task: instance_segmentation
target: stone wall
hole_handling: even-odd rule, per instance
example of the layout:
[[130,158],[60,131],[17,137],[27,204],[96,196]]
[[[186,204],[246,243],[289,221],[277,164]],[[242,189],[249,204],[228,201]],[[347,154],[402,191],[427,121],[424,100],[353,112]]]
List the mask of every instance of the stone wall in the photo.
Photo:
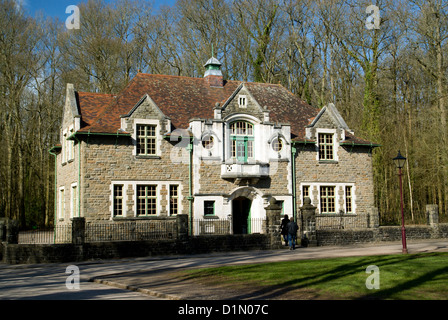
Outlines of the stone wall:
[[[395,241],[402,241],[401,226],[383,226],[378,228],[347,230],[317,230],[316,233],[318,246],[338,245],[349,245],[361,243],[369,243]],[[406,239],[409,240],[436,239],[446,239],[448,236],[448,224],[439,224],[439,227],[425,226],[406,226]]]
[[[373,174],[371,155],[369,148],[356,148],[338,146],[337,150],[338,156],[338,161],[323,162],[316,159],[317,155],[316,145],[311,144],[299,145],[297,148],[296,163],[297,209],[303,205],[302,200],[303,197],[301,187],[303,185],[323,184],[327,185],[338,184],[335,192],[344,194],[341,186],[345,184],[350,184],[354,185],[355,196],[356,214],[367,214],[374,205]],[[313,205],[319,206],[319,189],[316,187],[310,189],[310,196]],[[343,196],[341,196],[339,205],[342,206]]]
[[85,243],[81,245],[67,244],[39,245],[23,245],[2,243],[4,253],[3,258],[3,263],[14,264],[57,263],[74,262],[103,259],[113,259],[170,255],[199,254],[217,252],[243,251],[248,250],[266,250],[270,249],[270,245],[269,236],[262,234],[253,234],[249,235],[237,235],[203,236],[192,237],[187,240],[120,241],[112,242],[105,242]]
[[167,216],[169,203],[167,185],[172,182],[180,185],[180,201],[184,213],[188,213],[188,159],[182,163],[173,164],[170,158],[174,145],[166,141],[161,141],[162,156],[151,158],[142,158],[132,154],[134,147],[131,141],[124,139],[117,139],[113,137],[94,137],[85,142],[84,152],[85,164],[83,168],[83,204],[82,208],[84,216],[90,220],[107,220],[111,218],[112,194],[111,186],[113,182],[119,182],[123,184],[132,183],[125,189],[126,195],[125,204],[127,209],[126,216],[135,217],[135,199],[134,180],[159,185],[158,213],[162,216]]

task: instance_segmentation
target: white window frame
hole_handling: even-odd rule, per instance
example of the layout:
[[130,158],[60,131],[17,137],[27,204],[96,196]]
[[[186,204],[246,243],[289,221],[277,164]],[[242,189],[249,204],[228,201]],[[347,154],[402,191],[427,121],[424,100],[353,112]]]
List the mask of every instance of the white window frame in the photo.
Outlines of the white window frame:
[[[134,121],[132,138],[133,138],[134,143],[133,154],[134,156],[149,157],[160,157],[161,155],[161,149],[162,137],[160,134],[160,121],[155,119],[135,119]],[[137,126],[140,125],[151,125],[155,126],[156,151],[155,154],[151,155],[138,155],[137,152]]]
[[245,95],[239,95],[238,98],[238,104],[239,108],[247,108],[247,96]]
[[[302,191],[304,186],[309,186],[309,196],[311,200],[312,205],[316,206],[319,214],[321,214],[321,205],[320,201],[321,197],[320,191],[320,187],[327,186],[335,187],[335,214],[338,214],[342,209],[345,214],[357,214],[356,197],[356,187],[355,183],[347,182],[348,183],[320,182],[302,182],[300,185],[300,190]],[[352,212],[347,213],[346,208],[346,198],[345,187],[351,186],[352,196]],[[317,203],[315,203],[314,195],[314,191],[317,187]],[[341,186],[343,191],[342,195],[339,193]],[[325,213],[325,215],[330,215],[334,213]],[[301,198],[303,206],[303,194]],[[341,197],[343,198],[342,205],[341,204]]]
[[[316,129],[316,160],[322,163],[329,162],[337,162],[339,161],[338,154],[338,148],[339,144],[338,141],[338,137],[336,129],[325,129],[319,128],[321,129]],[[324,160],[320,159],[319,154],[319,135],[322,134],[332,134],[333,136],[333,159],[331,160]]]
[[[126,218],[124,217],[129,217],[128,210],[132,209],[132,217],[153,217],[162,215],[161,214],[162,209],[161,200],[167,200],[166,210],[166,214],[170,216],[170,210],[169,199],[170,201],[169,189],[170,185],[178,185],[178,214],[182,213],[184,208],[182,203],[183,199],[183,186],[182,181],[178,180],[167,181],[153,180],[137,180],[132,181],[126,180],[116,180],[111,182],[110,188],[109,203],[110,218],[111,220],[115,217]],[[137,185],[156,185],[156,195],[157,199],[156,204],[156,215],[137,216]],[[113,195],[115,185],[123,185],[123,216],[114,216]],[[162,198],[161,191],[163,185],[167,191],[166,198]],[[128,190],[133,189],[133,195],[128,197]],[[131,199],[133,201],[133,205],[128,208],[128,203]]]
[[[123,218],[127,216],[127,212],[128,208],[127,206],[128,198],[127,193],[129,182],[127,181],[113,181],[110,186],[110,205],[109,209],[111,214],[110,219],[112,219],[115,217],[123,217]],[[115,215],[114,208],[114,189],[116,185],[120,185],[123,187],[122,190],[123,195],[122,196],[122,215]]]
[[[181,185],[172,183],[167,186],[168,190],[168,204],[167,206],[168,216],[174,216],[181,213],[179,210],[180,206],[180,186]],[[173,186],[177,186],[177,195],[175,198],[177,201],[177,213],[172,213],[171,210],[171,197],[172,199],[171,191],[171,187]]]

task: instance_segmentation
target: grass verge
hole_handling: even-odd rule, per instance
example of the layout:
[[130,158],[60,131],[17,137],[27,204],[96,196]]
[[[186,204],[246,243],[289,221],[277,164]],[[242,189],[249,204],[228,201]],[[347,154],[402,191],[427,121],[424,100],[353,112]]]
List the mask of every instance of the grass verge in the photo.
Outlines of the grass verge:
[[[231,285],[248,291],[248,287],[260,299],[385,299],[448,300],[448,253],[420,253],[418,254],[352,257],[311,260],[298,260],[294,261],[259,264],[188,270],[184,271],[185,277],[207,285]],[[379,271],[379,289],[368,289],[366,283],[374,284],[373,273],[366,273],[367,266],[377,266]]]

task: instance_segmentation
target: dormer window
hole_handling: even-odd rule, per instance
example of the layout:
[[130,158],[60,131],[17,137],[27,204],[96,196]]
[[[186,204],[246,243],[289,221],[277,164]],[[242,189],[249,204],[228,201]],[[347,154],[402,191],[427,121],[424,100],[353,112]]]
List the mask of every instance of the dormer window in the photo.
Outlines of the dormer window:
[[156,155],[156,125],[137,125],[137,155]]
[[253,128],[253,124],[245,121],[235,121],[230,126],[230,137],[232,149],[232,157],[241,162],[247,162],[249,158],[253,158],[254,154],[254,145]]
[[238,103],[240,108],[246,108],[247,106],[247,99],[245,95],[240,95],[238,99]]
[[333,136],[333,134],[329,133],[321,133],[318,135],[319,149],[319,160],[327,161],[331,161],[334,160]]

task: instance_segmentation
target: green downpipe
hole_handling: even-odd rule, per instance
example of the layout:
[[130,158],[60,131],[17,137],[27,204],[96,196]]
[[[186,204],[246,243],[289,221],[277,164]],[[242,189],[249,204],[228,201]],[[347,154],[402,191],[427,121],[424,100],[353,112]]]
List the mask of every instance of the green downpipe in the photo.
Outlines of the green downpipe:
[[293,211],[294,221],[297,222],[296,211],[296,179],[295,162],[295,158],[297,151],[296,147],[293,144],[291,148],[292,154],[292,179],[293,199]]
[[193,144],[191,138],[190,141],[187,147],[187,149],[189,152],[189,194],[188,198],[189,204],[189,235],[192,236],[193,232],[192,228],[193,226],[193,206],[192,185],[192,172],[193,148]]

